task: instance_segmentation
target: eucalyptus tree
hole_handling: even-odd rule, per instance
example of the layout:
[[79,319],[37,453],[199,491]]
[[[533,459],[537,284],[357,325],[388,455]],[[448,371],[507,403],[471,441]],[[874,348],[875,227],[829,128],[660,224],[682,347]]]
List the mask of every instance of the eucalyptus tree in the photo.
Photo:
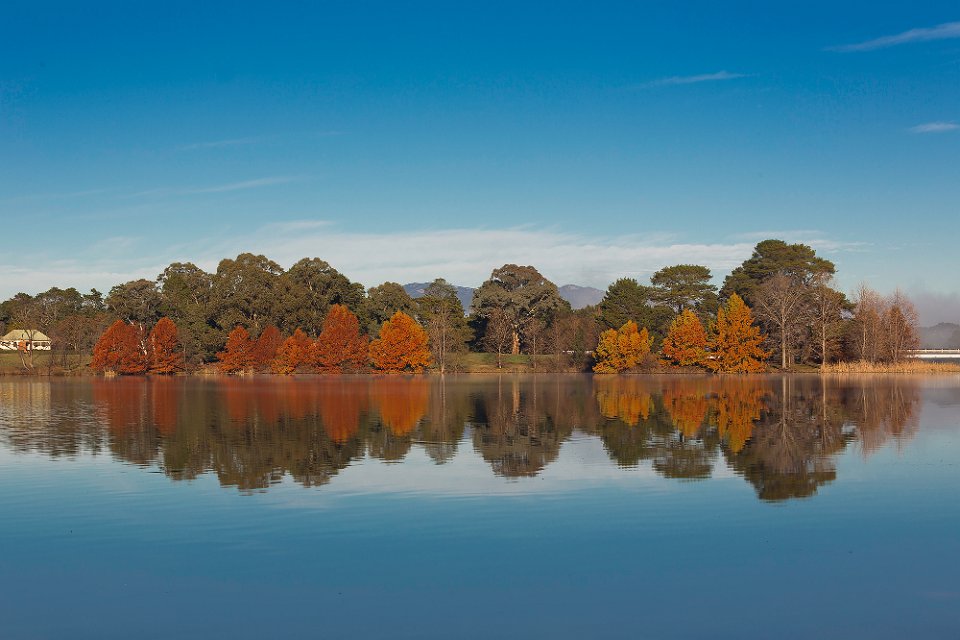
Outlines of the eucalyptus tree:
[[323,320],[332,305],[341,304],[349,309],[359,317],[361,326],[365,325],[364,292],[363,285],[358,282],[353,282],[325,261],[318,258],[305,258],[292,265],[284,277],[288,285],[288,306],[287,328],[291,331],[299,326],[309,333],[318,334],[323,326]]
[[380,327],[393,316],[396,312],[400,311],[412,317],[417,316],[417,305],[413,298],[408,294],[400,284],[393,282],[386,282],[368,290],[365,304],[367,327],[367,333],[372,336],[379,334]]
[[213,277],[212,288],[212,300],[213,316],[218,327],[227,331],[238,325],[245,327],[255,334],[271,324],[278,324],[285,315],[286,288],[282,280],[283,270],[280,265],[262,255],[243,253],[232,259],[221,260]]
[[472,306],[478,316],[486,320],[492,317],[493,311],[500,311],[511,326],[511,352],[515,354],[520,351],[520,335],[525,324],[537,317],[547,322],[557,314],[570,309],[570,305],[560,297],[557,286],[542,275],[535,267],[506,264],[492,272],[490,278],[475,291]]

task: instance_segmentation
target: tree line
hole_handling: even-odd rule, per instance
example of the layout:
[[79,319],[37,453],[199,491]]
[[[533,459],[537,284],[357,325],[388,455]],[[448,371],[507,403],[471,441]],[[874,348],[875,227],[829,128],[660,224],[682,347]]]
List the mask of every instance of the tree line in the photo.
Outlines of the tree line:
[[[467,351],[494,352],[500,367],[506,354],[529,354],[533,365],[560,370],[628,371],[667,365],[726,371],[758,371],[771,362],[782,368],[847,360],[895,363],[919,345],[917,312],[900,290],[885,298],[863,284],[850,299],[834,285],[835,266],[806,245],[767,239],[716,288],[710,269],[699,265],[672,265],[659,270],[644,284],[631,277],[612,282],[598,306],[575,310],[560,296],[557,286],[532,266],[508,264],[494,270],[476,292],[467,314],[452,285],[438,278],[415,300],[398,283],[388,282],[365,290],[320,258],[304,258],[286,270],[265,256],[248,253],[222,260],[211,274],[191,263],[172,263],[154,280],[138,279],[113,286],[107,294],[55,288],[33,296],[21,293],[0,304],[0,328],[43,329],[53,340],[51,363],[72,369],[93,353],[95,368],[122,368],[132,372],[189,369],[216,363],[223,371],[357,371],[373,367],[382,370],[458,369]],[[138,352],[115,361],[96,359],[95,346],[109,334],[112,345],[137,345]],[[158,366],[150,361],[158,346],[173,350],[172,360]],[[175,328],[175,347],[170,347],[170,325],[163,323],[167,338],[151,337],[164,318]],[[332,354],[333,343],[345,352]]]

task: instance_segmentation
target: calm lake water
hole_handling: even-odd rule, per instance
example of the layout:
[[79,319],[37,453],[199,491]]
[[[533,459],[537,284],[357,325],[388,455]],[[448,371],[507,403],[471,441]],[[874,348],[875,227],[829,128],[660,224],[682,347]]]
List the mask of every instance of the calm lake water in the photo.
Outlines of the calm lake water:
[[266,638],[421,637],[454,638],[960,638],[960,377],[596,377],[567,375],[535,377],[162,379],[0,379],[0,638]]

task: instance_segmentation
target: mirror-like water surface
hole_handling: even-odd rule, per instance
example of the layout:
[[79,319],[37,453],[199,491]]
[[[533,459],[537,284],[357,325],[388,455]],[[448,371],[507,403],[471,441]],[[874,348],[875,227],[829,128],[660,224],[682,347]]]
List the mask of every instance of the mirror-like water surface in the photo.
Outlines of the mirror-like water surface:
[[270,637],[291,631],[311,637],[959,637],[960,621],[960,379],[892,377],[560,377],[331,377],[327,378],[0,380],[0,617],[4,637]]

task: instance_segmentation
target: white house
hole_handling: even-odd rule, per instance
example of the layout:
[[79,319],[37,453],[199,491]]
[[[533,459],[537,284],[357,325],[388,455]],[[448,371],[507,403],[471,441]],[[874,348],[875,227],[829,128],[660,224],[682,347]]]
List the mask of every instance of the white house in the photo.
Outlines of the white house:
[[12,351],[16,351],[22,348],[26,350],[41,350],[46,351],[51,350],[51,340],[48,336],[37,330],[12,330],[0,339],[0,350]]

